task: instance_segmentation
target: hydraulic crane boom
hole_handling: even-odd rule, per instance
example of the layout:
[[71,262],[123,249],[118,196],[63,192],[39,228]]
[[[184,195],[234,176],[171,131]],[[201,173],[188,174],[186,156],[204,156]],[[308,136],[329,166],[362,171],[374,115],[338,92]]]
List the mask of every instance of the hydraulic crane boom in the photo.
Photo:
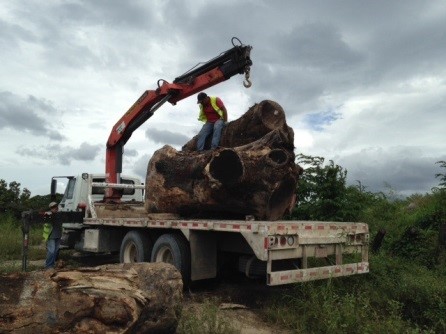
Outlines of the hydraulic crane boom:
[[[246,82],[244,82],[244,87],[251,87],[251,82],[249,81],[250,67],[252,64],[250,57],[251,46],[242,44],[235,36],[232,40],[233,47],[220,55],[176,78],[173,83],[169,83],[163,80],[158,80],[158,88],[155,90],[146,90],[114,126],[107,141],[106,156],[106,182],[111,183],[120,183],[120,175],[122,171],[122,162],[123,148],[125,144],[129,139],[134,131],[150,118],[159,107],[167,101],[174,105],[179,101],[207,88],[215,85],[228,79],[237,74],[245,74]],[[107,202],[115,202],[120,200],[121,194],[119,190],[114,188],[106,188],[104,199]],[[235,45],[234,40],[238,41],[241,45]]]

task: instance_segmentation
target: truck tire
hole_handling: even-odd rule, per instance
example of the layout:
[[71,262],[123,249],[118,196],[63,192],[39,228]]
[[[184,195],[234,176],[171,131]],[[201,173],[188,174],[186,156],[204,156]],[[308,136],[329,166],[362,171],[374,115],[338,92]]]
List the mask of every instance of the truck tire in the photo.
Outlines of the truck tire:
[[151,262],[163,262],[173,264],[181,273],[183,280],[183,284],[185,287],[189,285],[191,274],[191,257],[189,244],[185,238],[176,234],[162,234],[156,241],[153,248],[151,256]]
[[127,233],[123,239],[121,244],[120,251],[120,263],[150,262],[150,260],[153,243],[148,235],[140,231],[132,230]]

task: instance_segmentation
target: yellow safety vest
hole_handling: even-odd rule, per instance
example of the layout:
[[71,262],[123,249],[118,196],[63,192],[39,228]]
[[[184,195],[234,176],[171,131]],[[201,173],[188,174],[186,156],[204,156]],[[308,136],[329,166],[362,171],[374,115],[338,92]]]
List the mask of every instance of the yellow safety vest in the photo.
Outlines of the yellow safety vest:
[[52,231],[52,225],[49,223],[44,223],[43,228],[43,235],[44,241],[47,241]]
[[[218,107],[217,102],[217,97],[210,97],[211,106],[213,107],[213,108],[222,119],[223,117],[223,111]],[[204,112],[204,108],[202,104],[201,103],[199,104],[200,110],[200,111],[198,119],[199,121],[206,122],[207,120],[206,116]]]

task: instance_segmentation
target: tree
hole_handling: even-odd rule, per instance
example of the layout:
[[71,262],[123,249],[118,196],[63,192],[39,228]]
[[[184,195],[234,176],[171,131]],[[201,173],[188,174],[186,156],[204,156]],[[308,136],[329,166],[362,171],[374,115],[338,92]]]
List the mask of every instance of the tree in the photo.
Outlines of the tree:
[[324,157],[316,157],[300,154],[297,157],[297,163],[304,167],[304,171],[298,183],[298,188],[297,193],[298,199],[298,203],[293,212],[293,218],[309,220],[327,220],[344,221],[341,213],[346,197],[346,181],[347,171],[330,160],[329,164],[324,166]]
[[[435,176],[435,177],[440,179],[439,187],[442,188],[446,188],[446,172],[444,173],[437,173]],[[441,167],[445,169],[446,169],[446,161],[437,161],[436,164],[440,164],[440,168]]]
[[292,213],[292,218],[304,220],[356,221],[361,220],[364,209],[376,200],[376,195],[369,192],[365,191],[366,186],[359,182],[359,186],[346,186],[347,170],[330,160],[328,164],[324,165],[325,159],[322,157],[316,157],[300,154],[296,158],[298,164],[305,168],[298,182],[297,194],[298,202]]
[[17,218],[21,217],[21,212],[25,210],[29,201],[31,193],[27,188],[24,188],[22,192],[20,188],[20,183],[13,181],[7,184],[5,180],[0,179],[0,214],[4,214],[11,215]]

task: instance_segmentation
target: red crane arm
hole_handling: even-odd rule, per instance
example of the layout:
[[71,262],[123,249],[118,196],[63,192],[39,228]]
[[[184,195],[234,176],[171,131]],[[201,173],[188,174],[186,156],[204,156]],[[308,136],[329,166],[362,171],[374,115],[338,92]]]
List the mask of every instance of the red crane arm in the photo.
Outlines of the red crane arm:
[[[158,88],[155,90],[147,90],[141,96],[130,108],[113,127],[107,142],[106,155],[106,182],[111,183],[120,183],[120,175],[122,171],[122,160],[123,148],[125,144],[129,139],[134,131],[142,125],[147,119],[151,117],[160,106],[167,101],[174,105],[179,101],[188,97],[198,92],[228,79],[236,74],[245,74],[248,83],[243,85],[248,88],[251,84],[249,81],[249,73],[252,63],[250,56],[251,46],[239,45],[234,46],[234,39],[240,42],[235,36],[232,40],[234,47],[224,52],[220,55],[200,66],[189,71],[177,78],[171,83],[161,80],[158,81]],[[107,202],[115,202],[120,200],[121,194],[119,190],[114,188],[107,188],[103,199]]]

